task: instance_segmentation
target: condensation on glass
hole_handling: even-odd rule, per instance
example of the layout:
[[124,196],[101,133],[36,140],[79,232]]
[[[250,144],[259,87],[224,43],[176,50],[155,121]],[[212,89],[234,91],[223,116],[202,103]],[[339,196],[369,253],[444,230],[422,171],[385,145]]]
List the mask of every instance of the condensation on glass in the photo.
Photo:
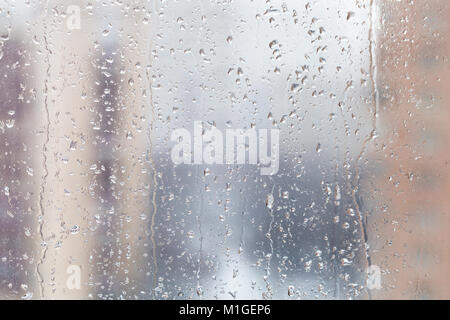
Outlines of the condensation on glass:
[[[450,298],[449,215],[449,152],[448,109],[450,5],[446,0],[420,1],[275,1],[42,1],[1,1],[0,7],[0,299],[317,299]],[[240,163],[205,161],[205,147],[221,146],[226,160],[228,132],[244,134],[242,145],[235,148],[248,156]],[[272,133],[269,144],[279,138],[278,150],[270,150],[277,160],[273,174],[264,174],[263,165],[251,157],[252,152],[266,148],[252,134]],[[174,132],[188,132],[192,163],[178,163],[173,159]]]

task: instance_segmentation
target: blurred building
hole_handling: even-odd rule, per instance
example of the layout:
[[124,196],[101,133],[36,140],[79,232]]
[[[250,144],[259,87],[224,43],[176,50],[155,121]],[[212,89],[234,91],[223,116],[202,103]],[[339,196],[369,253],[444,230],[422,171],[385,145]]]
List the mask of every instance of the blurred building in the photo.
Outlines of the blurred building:
[[33,212],[35,185],[37,172],[34,165],[33,144],[28,128],[33,125],[33,118],[29,116],[36,107],[33,97],[37,94],[28,79],[31,69],[26,63],[28,56],[27,47],[20,39],[20,29],[18,34],[9,34],[7,39],[3,38],[0,42],[0,86],[1,90],[0,109],[0,232],[0,299],[11,298],[31,298],[33,290],[32,283],[34,272],[34,256],[32,251],[34,222]]
[[369,239],[372,263],[379,266],[382,272],[382,290],[372,290],[373,298],[416,299],[450,298],[450,285],[448,273],[450,269],[450,199],[448,195],[450,188],[449,156],[450,130],[448,123],[450,116],[450,94],[448,87],[450,80],[450,65],[448,53],[450,52],[449,24],[450,5],[448,1],[435,0],[423,2],[399,2],[383,1],[380,10],[377,46],[378,89],[379,99],[378,137],[376,148],[370,158],[374,175],[365,182],[366,190],[371,190],[367,197],[373,199],[376,208],[369,217]]
[[[155,211],[154,198],[156,194],[154,168],[150,151],[153,118],[149,70],[150,56],[149,18],[152,13],[150,5],[134,6],[130,4],[104,9],[79,1],[51,1],[43,8],[39,2],[9,7],[2,27],[0,78],[2,89],[0,116],[1,151],[0,164],[1,176],[0,215],[0,295],[6,298],[66,299],[81,298],[134,298],[151,295],[155,282],[153,270],[155,258],[150,238],[154,236],[154,226],[150,225]],[[72,21],[74,12],[67,9],[71,6],[80,9],[79,21]],[[99,19],[99,15],[107,15],[114,25]],[[21,13],[23,20],[10,18]],[[3,35],[3,25],[10,26]]]

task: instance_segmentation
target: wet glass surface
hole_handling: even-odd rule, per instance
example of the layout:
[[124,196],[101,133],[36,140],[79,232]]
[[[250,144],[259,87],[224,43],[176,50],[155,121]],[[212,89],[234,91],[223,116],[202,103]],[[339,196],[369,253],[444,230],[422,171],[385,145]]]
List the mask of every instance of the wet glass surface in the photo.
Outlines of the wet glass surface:
[[446,0],[421,1],[245,1],[29,1],[0,1],[0,299],[408,299],[449,298],[449,133],[449,4]]

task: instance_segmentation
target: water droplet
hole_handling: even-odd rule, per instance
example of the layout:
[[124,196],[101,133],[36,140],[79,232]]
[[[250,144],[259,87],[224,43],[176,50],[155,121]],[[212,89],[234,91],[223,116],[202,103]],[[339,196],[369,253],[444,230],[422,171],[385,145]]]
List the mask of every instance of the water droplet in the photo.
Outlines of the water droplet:
[[266,207],[270,209],[273,209],[274,198],[272,194],[271,193],[267,195],[266,200]]

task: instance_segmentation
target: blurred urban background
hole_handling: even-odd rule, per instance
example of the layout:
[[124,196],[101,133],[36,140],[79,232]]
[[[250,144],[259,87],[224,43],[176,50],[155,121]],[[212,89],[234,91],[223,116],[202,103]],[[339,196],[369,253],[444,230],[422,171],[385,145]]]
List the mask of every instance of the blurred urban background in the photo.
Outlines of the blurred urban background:
[[[0,299],[450,299],[450,170],[449,87],[450,81],[450,3],[445,0],[420,1],[356,0],[309,1],[303,0],[195,0],[189,1],[83,0],[0,0]],[[273,176],[262,176],[257,165],[175,165],[171,160],[171,132],[182,127],[192,132],[195,120],[219,129],[280,129],[280,170]]]

